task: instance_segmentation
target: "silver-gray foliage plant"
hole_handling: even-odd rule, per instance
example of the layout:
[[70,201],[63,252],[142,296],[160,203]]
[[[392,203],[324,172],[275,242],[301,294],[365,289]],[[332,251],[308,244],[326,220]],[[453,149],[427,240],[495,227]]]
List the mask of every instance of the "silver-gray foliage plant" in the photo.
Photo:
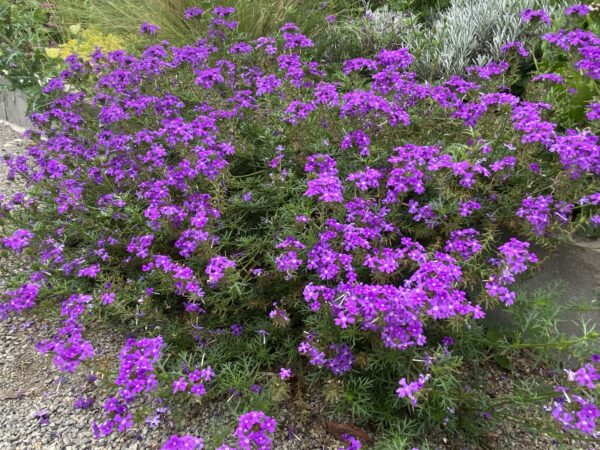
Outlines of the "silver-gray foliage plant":
[[394,11],[385,6],[373,11],[368,8],[364,17],[355,20],[354,26],[362,31],[362,36],[370,36],[371,40],[387,44],[407,46],[416,57],[414,69],[422,79],[438,79],[461,73],[469,66],[475,64],[482,64],[502,58],[501,46],[507,42],[524,39],[526,35],[526,24],[520,19],[520,12],[527,8],[541,8],[551,12],[555,7],[550,0],[453,0],[448,8],[439,13],[429,24],[420,23],[415,16],[405,12]]

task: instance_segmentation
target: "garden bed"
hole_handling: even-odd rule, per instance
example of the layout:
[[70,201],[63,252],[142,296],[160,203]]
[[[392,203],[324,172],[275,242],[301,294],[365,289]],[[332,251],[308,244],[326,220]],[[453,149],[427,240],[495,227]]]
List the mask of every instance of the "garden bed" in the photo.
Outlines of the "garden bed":
[[[46,5],[26,0],[27,8],[0,7],[7,34],[0,42],[0,57],[10,62],[5,76],[16,86],[27,86],[33,111],[26,141],[2,128],[3,184],[0,200],[0,312],[5,378],[0,390],[7,445],[133,448],[246,450],[280,448],[411,449],[584,447],[597,441],[600,333],[596,330],[599,252],[593,244],[600,234],[600,40],[596,8],[543,0],[487,0],[483,4],[454,0],[431,11],[410,1],[367,11],[338,2],[300,5],[293,0],[272,12],[284,22],[275,26],[264,19],[268,2],[256,2],[256,10],[219,6],[207,8],[157,0],[157,11],[131,4],[132,17],[157,18],[134,25],[114,15],[121,5],[90,3],[78,24],[65,23],[75,13],[68,0]],[[27,341],[52,358],[55,369],[40,360]],[[296,14],[309,34],[287,18]],[[31,32],[33,23],[41,23],[46,34]],[[27,381],[22,389],[10,387],[19,379]]]

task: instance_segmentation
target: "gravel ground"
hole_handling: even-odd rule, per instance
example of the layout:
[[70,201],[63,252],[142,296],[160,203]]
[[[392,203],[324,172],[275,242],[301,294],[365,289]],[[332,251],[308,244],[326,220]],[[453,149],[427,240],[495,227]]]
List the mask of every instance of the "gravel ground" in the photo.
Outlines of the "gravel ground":
[[[100,404],[107,395],[98,374],[84,368],[75,374],[64,374],[55,369],[50,358],[35,351],[35,342],[50,336],[59,325],[58,319],[41,319],[30,316],[18,316],[0,322],[0,450],[78,450],[97,449],[150,450],[159,449],[162,443],[174,432],[194,434],[208,438],[215,430],[221,434],[229,416],[222,405],[207,404],[197,407],[194,414],[187,414],[183,423],[166,413],[160,425],[156,428],[136,427],[124,434],[116,434],[107,439],[95,440],[91,432],[91,422],[104,420]],[[310,450],[339,448],[340,442],[327,433],[318,414],[323,402],[313,400],[303,404],[292,403],[281,411],[274,449],[280,450]],[[485,437],[488,442],[486,448],[495,449],[533,450],[552,449],[600,449],[593,445],[583,447],[568,441],[560,445],[547,436],[529,431],[511,422]],[[115,363],[119,349],[125,338],[100,326],[90,326],[94,330],[89,337],[97,351],[97,359],[110,365]],[[0,157],[13,153],[24,145],[20,135],[4,123],[0,123]],[[499,395],[510,391],[512,380],[497,367],[489,367],[487,395]],[[435,448],[441,450],[480,449],[439,432],[431,436]],[[18,185],[6,181],[6,169],[0,163],[0,192],[8,196],[18,190]],[[94,398],[94,403],[88,410],[77,410],[73,408],[74,401],[81,396]],[[545,376],[541,373],[531,373],[525,362],[517,372],[512,374],[512,379],[528,376]],[[531,414],[546,414],[540,407]]]
[[[226,411],[218,405],[204,405],[185,423],[175,423],[175,419],[167,413],[161,425],[153,429],[145,426],[137,427],[125,433],[98,440],[94,439],[90,425],[94,420],[99,421],[103,420],[101,404],[106,395],[100,379],[94,380],[97,374],[83,368],[74,374],[64,374],[55,369],[50,358],[35,351],[35,343],[39,340],[48,337],[59,324],[58,320],[35,320],[20,315],[0,322],[0,450],[54,450],[107,449],[150,450],[159,449],[162,443],[172,434],[178,431],[208,437],[215,424],[227,421]],[[336,449],[340,444],[319,425],[315,425],[314,414],[284,409],[283,418],[279,422],[275,448],[294,450]],[[91,340],[98,351],[97,360],[115,361],[120,345],[120,339],[105,329],[95,329]],[[94,404],[88,410],[77,410],[73,408],[74,401],[82,396],[95,398]],[[313,412],[317,405],[308,405]]]

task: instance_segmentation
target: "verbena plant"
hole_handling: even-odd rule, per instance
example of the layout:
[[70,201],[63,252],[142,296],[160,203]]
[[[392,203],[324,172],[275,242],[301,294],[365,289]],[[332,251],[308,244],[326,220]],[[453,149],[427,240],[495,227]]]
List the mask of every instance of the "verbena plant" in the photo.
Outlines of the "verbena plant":
[[[43,89],[51,100],[48,108],[31,116],[35,126],[26,155],[9,158],[10,174],[26,182],[27,190],[2,201],[3,254],[9,287],[3,292],[2,316],[38,307],[60,310],[63,322],[53,338],[38,344],[39,350],[53,354],[57,367],[70,372],[93,361],[95,350],[87,338],[85,325],[95,316],[125,325],[131,334],[120,354],[113,395],[105,401],[106,421],[93,426],[98,437],[129,429],[135,420],[156,416],[166,401],[190,406],[206,396],[244,413],[233,436],[239,448],[269,448],[275,422],[258,409],[277,415],[276,403],[301,392],[320,390],[331,414],[394,433],[387,442],[415,440],[442,424],[455,431],[469,429],[484,408],[482,396],[465,394],[462,386],[470,358],[513,347],[515,340],[482,339],[479,322],[488,307],[514,304],[516,296],[510,285],[537,260],[529,241],[546,246],[598,225],[600,159],[597,117],[590,113],[584,129],[559,129],[543,93],[533,90],[520,98],[507,91],[528,52],[519,41],[504,47],[508,60],[470,67],[465,78],[454,76],[437,84],[420,82],[410,69],[415,59],[406,48],[383,50],[373,57],[347,60],[339,71],[311,60],[314,43],[291,24],[283,25],[277,36],[239,42],[233,8],[216,7],[209,14],[198,8],[186,9],[185,16],[202,38],[180,48],[160,39],[160,26],[147,22],[140,27],[150,44],[140,56],[97,50],[86,60],[74,55],[66,59],[69,67]],[[597,379],[595,360],[582,368],[588,377],[569,376],[585,393],[554,404],[555,416],[565,428],[596,435],[589,423],[598,412],[592,401]],[[596,52],[600,39],[591,32],[575,29],[547,34],[544,40],[575,55],[575,68],[591,79],[598,79]],[[543,11],[528,10],[521,17],[536,32],[550,32],[550,17]],[[174,436],[164,447],[201,446],[201,438]],[[596,336],[591,329],[573,343],[593,343]],[[12,273],[10,265],[20,259],[28,270]],[[360,446],[354,437],[346,436],[350,448]],[[551,397],[565,398],[566,388]],[[550,399],[536,394],[530,400]]]

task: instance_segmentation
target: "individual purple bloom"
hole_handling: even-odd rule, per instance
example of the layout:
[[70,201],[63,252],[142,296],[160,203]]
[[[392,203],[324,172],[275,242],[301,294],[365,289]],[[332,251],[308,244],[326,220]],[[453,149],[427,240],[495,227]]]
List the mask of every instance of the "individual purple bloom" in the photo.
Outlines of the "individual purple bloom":
[[38,420],[39,425],[44,426],[48,425],[50,422],[49,423],[50,412],[46,409],[41,409],[32,413],[32,417]]
[[279,375],[280,379],[284,380],[288,379],[292,376],[292,372],[291,369],[282,367],[280,370]]
[[206,395],[206,389],[203,383],[196,383],[191,387],[190,392],[192,394],[196,396],[201,396]]
[[325,18],[328,23],[331,24],[335,23],[337,21],[337,17],[334,15],[329,15]]
[[108,305],[113,303],[116,297],[116,294],[113,292],[105,292],[101,294],[101,301],[103,305]]
[[270,333],[267,331],[263,329],[258,329],[260,330],[256,330],[256,333],[263,338],[262,339],[263,344],[267,343],[266,342],[266,337],[269,336]]
[[529,52],[525,49],[523,43],[520,41],[515,41],[504,44],[501,48],[501,52],[507,53],[509,50],[513,49],[521,56],[525,58],[529,56]]
[[596,102],[592,102],[587,105],[586,116],[588,120],[593,121],[599,121],[600,119],[600,103]]
[[187,383],[185,379],[185,377],[180,377],[180,378],[174,381],[172,385],[172,392],[174,393],[181,392],[185,392],[185,391],[187,387]]
[[251,192],[245,192],[242,196],[242,201],[245,202],[250,202],[252,200],[253,196]]
[[78,271],[78,277],[83,277],[96,278],[99,273],[100,273],[101,269],[99,264],[93,264],[93,265],[83,268]]
[[544,23],[548,26],[552,25],[552,21],[550,17],[547,12],[542,9],[536,10],[528,8],[521,12],[521,19],[525,22],[530,22],[536,20]]
[[448,336],[444,336],[441,340],[441,344],[446,347],[448,347],[454,344],[454,341],[452,337]]
[[16,254],[21,253],[23,249],[29,245],[34,236],[34,235],[31,231],[23,229],[18,229],[10,236],[3,238],[1,242],[4,247],[13,250]]
[[233,434],[234,437],[237,438],[237,445],[239,450],[252,450],[253,448],[268,449],[272,447],[272,434],[275,433],[277,422],[272,418],[268,416],[262,411],[251,411],[240,416],[238,424]]
[[345,446],[343,447],[339,447],[338,450],[360,450],[362,447],[361,441],[353,436],[350,435],[346,433],[345,432],[342,436],[342,440],[345,444]]
[[581,16],[586,16],[590,12],[590,8],[587,5],[583,4],[575,4],[566,8],[565,13],[565,15],[573,15],[575,14]]
[[200,8],[196,7],[188,7],[184,12],[184,19],[189,20],[193,18],[201,16],[204,12],[204,10]]
[[208,281],[209,284],[215,284],[222,279],[227,269],[236,267],[236,263],[226,257],[218,256],[214,256],[209,262],[205,270],[206,274],[209,276]]
[[407,383],[406,378],[399,379],[399,383],[400,387],[396,391],[398,397],[403,398],[408,398],[413,406],[416,406],[417,402],[415,395],[418,391],[422,390],[425,384],[431,376],[428,374],[426,375],[420,374],[417,380],[409,383]]
[[94,398],[92,397],[78,397],[75,401],[73,405],[74,410],[75,409],[81,409],[85,410],[88,409],[92,406],[94,402]]
[[143,34],[155,35],[156,34],[160,31],[160,26],[153,24],[145,22],[140,27],[140,32]]
[[180,436],[176,435],[172,435],[163,445],[160,450],[202,450],[204,447],[204,443],[202,438],[189,435]]
[[550,222],[550,208],[554,201],[552,195],[542,195],[534,198],[530,196],[522,200],[522,206],[516,213],[517,216],[523,218],[529,222],[536,234],[543,235],[545,230]]

